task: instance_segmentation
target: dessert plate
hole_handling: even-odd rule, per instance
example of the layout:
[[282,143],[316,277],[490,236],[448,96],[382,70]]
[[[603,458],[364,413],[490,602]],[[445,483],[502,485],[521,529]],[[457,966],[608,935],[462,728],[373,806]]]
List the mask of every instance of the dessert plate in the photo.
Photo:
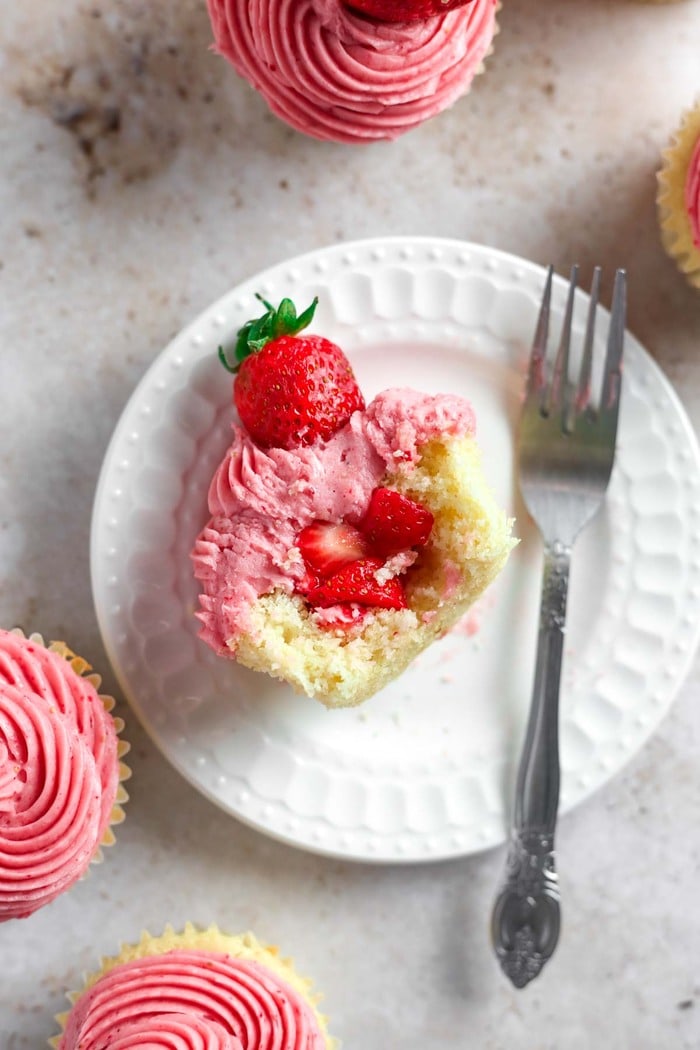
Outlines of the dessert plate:
[[[330,247],[276,266],[235,288],[174,339],[145,375],[125,409],[108,449],[96,494],[91,547],[94,598],[105,646],[126,695],[161,751],[196,788],[231,814],[278,839],[321,853],[372,862],[422,861],[467,854],[500,843],[506,836],[512,785],[530,695],[539,604],[540,546],[516,493],[512,451],[522,373],[545,278],[540,266],[484,247],[449,240],[393,238]],[[274,301],[288,294],[302,307],[316,293],[321,301],[313,327],[347,350],[367,399],[392,384],[461,394],[473,401],[487,471],[500,499],[514,513],[521,542],[499,580],[465,624],[422,655],[403,676],[358,709],[330,711],[286,686],[215,655],[197,637],[197,593],[188,554],[205,518],[207,485],[228,444],[232,419],[231,384],[215,353],[256,310],[255,291]],[[700,630],[700,460],[695,437],[673,390],[647,353],[628,335],[617,461],[604,509],[579,540],[574,560],[561,709],[562,807],[568,810],[609,778],[639,749],[668,708],[689,667]],[[553,326],[557,330],[564,304],[565,284],[555,281]],[[580,293],[575,327],[581,343],[588,297]],[[598,338],[603,339],[608,316],[602,310]]]

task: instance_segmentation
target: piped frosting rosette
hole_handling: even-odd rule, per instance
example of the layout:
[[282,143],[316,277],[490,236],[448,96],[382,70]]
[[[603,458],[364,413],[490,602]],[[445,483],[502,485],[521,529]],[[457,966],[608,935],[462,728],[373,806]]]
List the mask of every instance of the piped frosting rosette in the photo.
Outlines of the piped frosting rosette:
[[464,7],[419,22],[383,24],[353,13],[338,0],[207,0],[217,49],[262,94],[272,111],[293,127],[315,138],[351,143],[395,138],[450,106],[468,90],[491,47],[496,28],[497,0],[473,0]]
[[58,1018],[63,1033],[51,1042],[59,1050],[127,1050],[138,1047],[180,1050],[330,1050],[336,1045],[327,1033],[325,1019],[318,1013],[309,982],[298,976],[289,960],[281,959],[275,948],[264,947],[251,933],[231,937],[214,927],[201,931],[189,925],[178,935],[170,927],[157,939],[145,932],[137,945],[123,946],[118,956],[102,960],[101,970],[86,979],[83,991],[71,995],[73,1009]]
[[681,123],[663,157],[663,164],[658,176],[657,204],[662,241],[666,250],[692,285],[700,289],[700,100],[695,107],[685,114]]
[[20,631],[0,631],[0,921],[26,917],[64,892],[85,873],[90,863],[101,858],[100,846],[114,843],[111,825],[122,822],[124,814],[120,804],[128,798],[121,782],[129,776],[129,769],[121,761],[129,746],[117,737],[124,724],[110,715],[113,698],[99,695],[100,678],[88,673],[91,667],[60,642],[46,646],[38,634],[26,639]]
[[[110,1050],[243,1050],[243,1044],[218,1023],[204,1018],[172,1013],[154,1015],[148,1018],[119,1024],[116,1028],[117,1033],[108,1043]],[[108,1045],[101,1042],[100,1046]]]

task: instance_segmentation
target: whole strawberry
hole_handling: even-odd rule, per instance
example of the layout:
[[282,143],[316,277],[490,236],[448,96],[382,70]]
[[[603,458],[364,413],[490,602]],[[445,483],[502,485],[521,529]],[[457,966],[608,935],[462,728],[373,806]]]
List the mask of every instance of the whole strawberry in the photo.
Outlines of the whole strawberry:
[[346,4],[355,11],[373,19],[386,22],[407,22],[427,19],[453,10],[474,1],[472,0],[346,0]]
[[234,401],[242,422],[255,442],[263,447],[277,447],[287,449],[328,439],[348,421],[353,412],[364,409],[365,403],[349,362],[338,346],[319,335],[298,335],[312,320],[318,300],[314,299],[310,306],[298,317],[292,300],[284,298],[276,308],[257,295],[267,310],[262,316],[246,323],[238,332],[235,353],[236,365],[229,364],[222,348],[218,348],[220,359],[227,369],[236,375],[234,383]]

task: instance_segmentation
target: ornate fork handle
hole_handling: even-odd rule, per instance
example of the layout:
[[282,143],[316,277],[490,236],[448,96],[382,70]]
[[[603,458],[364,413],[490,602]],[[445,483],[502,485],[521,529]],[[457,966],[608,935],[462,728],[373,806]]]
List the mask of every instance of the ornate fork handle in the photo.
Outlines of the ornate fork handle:
[[518,773],[512,833],[504,885],[497,899],[492,920],[492,936],[497,956],[505,973],[517,987],[523,987],[538,974],[556,947],[560,925],[558,881],[555,862],[554,839],[559,796],[560,775],[558,745],[559,692],[562,662],[571,548],[557,541],[546,545],[534,688],[525,742]]
[[521,988],[538,975],[556,947],[560,926],[559,893],[552,836],[532,834],[526,837],[514,834],[509,847],[505,885],[497,899],[493,914],[492,927],[494,946],[502,969],[516,987]]

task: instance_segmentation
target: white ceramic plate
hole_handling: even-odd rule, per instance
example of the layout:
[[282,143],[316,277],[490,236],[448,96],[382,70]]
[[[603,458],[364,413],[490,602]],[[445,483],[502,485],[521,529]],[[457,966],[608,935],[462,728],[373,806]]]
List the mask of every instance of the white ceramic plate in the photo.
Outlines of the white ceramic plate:
[[[162,752],[196,788],[230,813],[272,836],[314,851],[366,861],[418,861],[468,854],[504,840],[515,767],[530,695],[539,595],[540,547],[515,493],[512,447],[523,365],[535,323],[545,272],[529,262],[479,246],[448,240],[397,238],[334,246],[281,264],[234,289],[173,340],[146,374],[123,413],[107,453],[96,496],[91,549],[94,596],[104,642],[124,691]],[[463,394],[474,403],[487,472],[501,501],[516,515],[521,544],[480,608],[481,628],[475,635],[453,634],[431,648],[403,676],[358,709],[330,712],[282,684],[216,656],[197,638],[196,595],[188,554],[206,515],[207,484],[227,445],[232,418],[231,379],[216,360],[216,351],[257,308],[254,292],[274,300],[290,294],[301,308],[317,293],[321,302],[313,327],[346,348],[367,398],[391,384]],[[562,806],[569,809],[606,780],[641,746],[667,710],[690,664],[700,625],[700,467],[697,443],[675,393],[646,352],[628,335],[617,461],[605,508],[580,540],[575,552],[561,710]],[[563,312],[564,282],[555,282],[553,330]],[[576,330],[582,336],[587,296],[580,294]],[[602,310],[599,340],[609,320]]]

